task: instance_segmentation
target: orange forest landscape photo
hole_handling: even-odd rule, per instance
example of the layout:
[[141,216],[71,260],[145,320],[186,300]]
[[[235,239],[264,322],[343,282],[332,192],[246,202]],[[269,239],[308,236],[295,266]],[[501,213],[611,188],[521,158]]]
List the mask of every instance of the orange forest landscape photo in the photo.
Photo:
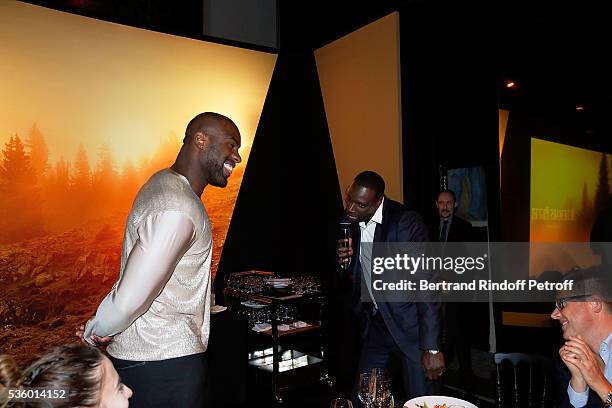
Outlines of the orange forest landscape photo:
[[2,2],[0,6],[0,51],[8,63],[0,66],[0,78],[11,78],[10,82],[1,79],[0,112],[0,354],[11,354],[22,366],[53,346],[77,341],[74,330],[94,314],[97,306],[113,285],[119,273],[121,248],[126,218],[138,189],[155,172],[172,164],[181,146],[185,127],[192,117],[203,111],[216,111],[233,119],[242,133],[242,162],[235,169],[226,188],[208,187],[202,198],[213,225],[213,248],[212,275],[216,271],[274,66],[275,55],[165,35],[58,12],[19,2]]

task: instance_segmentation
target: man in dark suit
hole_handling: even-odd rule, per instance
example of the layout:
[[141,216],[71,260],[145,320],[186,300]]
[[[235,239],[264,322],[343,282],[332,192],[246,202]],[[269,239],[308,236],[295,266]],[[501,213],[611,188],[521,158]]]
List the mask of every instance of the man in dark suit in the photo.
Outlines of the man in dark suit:
[[[471,378],[472,374],[471,353],[469,337],[464,330],[469,323],[468,319],[472,315],[471,304],[467,303],[451,302],[442,304],[442,347],[449,361],[451,356],[456,353],[462,380],[465,381],[465,386],[469,392],[472,384]],[[432,242],[472,242],[473,231],[471,223],[453,214],[458,206],[455,194],[452,190],[447,189],[439,192],[435,202],[437,214],[430,228],[432,232]],[[453,250],[458,256],[464,250],[453,246]]]
[[473,231],[470,223],[453,214],[458,206],[454,192],[451,190],[443,190],[438,193],[436,201],[436,206],[438,214],[437,224],[431,231],[435,233],[432,237],[434,241],[443,242],[471,242]]
[[[438,378],[444,371],[444,359],[439,347],[440,322],[439,317],[440,303],[382,301],[373,295],[371,288],[372,243],[391,242],[423,242],[427,240],[427,228],[417,213],[384,196],[385,183],[381,176],[371,171],[365,171],[356,176],[353,182],[346,192],[345,205],[345,216],[355,227],[347,248],[338,248],[339,264],[349,263],[347,273],[353,283],[353,297],[354,311],[358,315],[362,329],[363,345],[360,357],[358,373],[370,372],[372,368],[388,368],[392,355],[401,362],[404,387],[408,397],[426,394],[426,377],[431,379]],[[356,401],[357,385],[352,396]]]

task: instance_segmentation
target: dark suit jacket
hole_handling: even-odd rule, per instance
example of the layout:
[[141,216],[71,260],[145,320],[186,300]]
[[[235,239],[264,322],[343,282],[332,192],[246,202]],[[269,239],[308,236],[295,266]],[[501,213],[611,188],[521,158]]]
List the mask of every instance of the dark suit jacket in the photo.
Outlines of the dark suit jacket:
[[[377,305],[388,329],[396,344],[405,354],[414,356],[419,349],[439,349],[440,317],[440,303],[436,302],[429,303],[421,302],[377,302]],[[401,204],[385,197],[383,208],[382,224],[376,226],[374,238],[374,243],[387,242],[426,242],[428,237],[427,229],[418,213],[407,209]],[[360,229],[357,224],[353,233],[353,257],[348,271],[353,277],[353,295],[354,309],[361,320],[363,337],[368,334],[370,316],[360,299],[362,274],[359,259],[360,237]]]
[[[473,227],[469,222],[455,215],[452,218],[452,223],[450,224],[450,228],[447,233],[447,242],[473,242]],[[430,230],[432,233],[432,241],[438,242],[440,234],[440,218],[436,216],[435,221],[432,222]]]

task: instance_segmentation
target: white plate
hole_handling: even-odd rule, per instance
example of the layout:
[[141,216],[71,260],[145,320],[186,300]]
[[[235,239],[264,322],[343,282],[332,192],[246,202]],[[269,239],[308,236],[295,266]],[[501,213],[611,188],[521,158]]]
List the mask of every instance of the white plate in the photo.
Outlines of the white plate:
[[428,408],[434,408],[435,405],[441,405],[446,404],[447,408],[478,408],[477,406],[471,403],[464,400],[452,397],[444,396],[422,396],[411,399],[404,404],[404,408],[418,408],[417,405],[422,406],[426,404]]
[[211,308],[211,313],[214,314],[222,312],[228,309],[227,308],[227,307],[219,305],[213,305]]
[[258,332],[262,332],[271,329],[271,325],[267,323],[257,323],[259,324],[255,324],[252,328],[252,330]]
[[263,308],[267,306],[264,304],[253,301],[244,301],[240,303],[243,305],[252,308]]

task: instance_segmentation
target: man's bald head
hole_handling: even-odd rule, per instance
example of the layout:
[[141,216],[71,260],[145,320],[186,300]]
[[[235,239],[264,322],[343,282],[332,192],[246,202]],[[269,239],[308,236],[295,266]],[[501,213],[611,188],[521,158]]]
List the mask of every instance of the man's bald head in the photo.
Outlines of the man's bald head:
[[209,135],[218,136],[224,133],[235,134],[239,134],[239,130],[233,121],[226,116],[213,112],[206,112],[196,115],[188,124],[185,133],[184,144],[199,132]]
[[209,184],[219,187],[225,187],[232,172],[237,164],[241,162],[239,151],[241,144],[241,136],[239,130],[233,121],[227,117],[217,113],[205,112],[196,116],[188,123],[183,144],[172,169],[186,176],[192,185],[194,192],[201,195],[205,186]]

